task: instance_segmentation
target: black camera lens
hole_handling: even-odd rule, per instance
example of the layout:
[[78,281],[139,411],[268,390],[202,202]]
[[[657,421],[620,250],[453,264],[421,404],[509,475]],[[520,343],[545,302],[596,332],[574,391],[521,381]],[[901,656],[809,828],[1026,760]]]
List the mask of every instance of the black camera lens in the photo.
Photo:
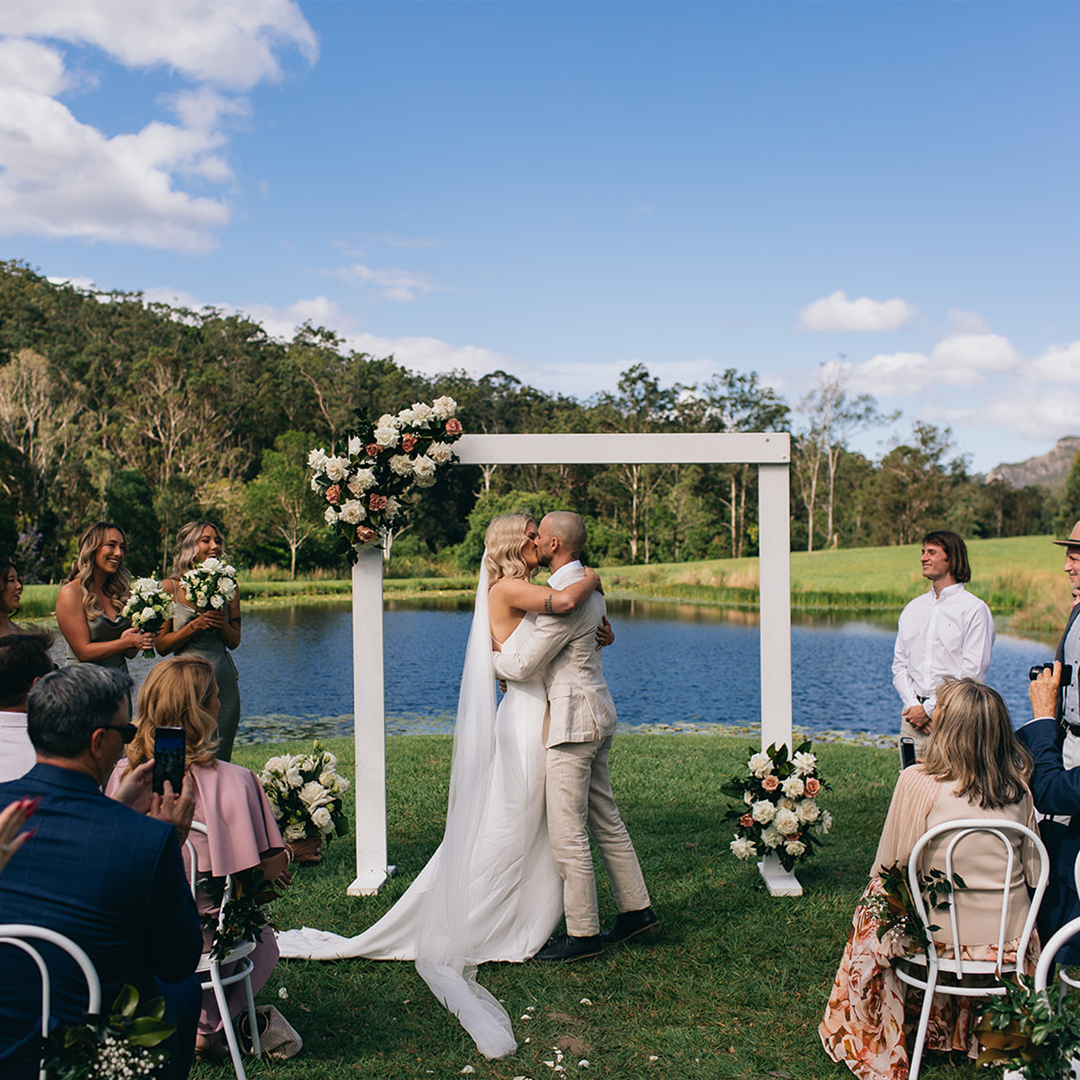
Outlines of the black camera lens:
[[1038,664],[1031,666],[1029,672],[1029,681],[1035,681],[1044,670],[1052,670],[1054,664]]

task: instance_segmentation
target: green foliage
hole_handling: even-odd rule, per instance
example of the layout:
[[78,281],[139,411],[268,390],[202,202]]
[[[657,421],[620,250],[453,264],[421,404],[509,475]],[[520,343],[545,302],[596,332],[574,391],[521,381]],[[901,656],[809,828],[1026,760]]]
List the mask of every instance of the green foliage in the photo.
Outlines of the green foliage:
[[990,998],[987,1010],[976,1030],[980,1041],[985,1047],[978,1057],[977,1066],[1004,1064],[1019,1069],[1027,1080],[1058,1080],[1069,1077],[1072,1059],[1080,1049],[1080,1005],[1076,997],[1066,997],[1053,1006],[1046,990],[1036,994],[1032,980],[1020,975],[1015,983],[1006,983],[1006,995]]
[[134,577],[156,576],[158,565],[160,528],[154,508],[151,490],[143,474],[137,468],[118,472],[109,483],[105,495],[105,519],[121,524],[127,537],[127,551],[125,563]]

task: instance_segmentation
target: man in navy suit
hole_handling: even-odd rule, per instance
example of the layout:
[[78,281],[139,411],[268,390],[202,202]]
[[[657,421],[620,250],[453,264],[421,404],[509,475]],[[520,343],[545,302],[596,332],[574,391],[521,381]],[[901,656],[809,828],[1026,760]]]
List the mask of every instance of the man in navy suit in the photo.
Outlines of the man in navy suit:
[[[37,764],[21,778],[0,785],[0,809],[24,796],[40,799],[34,818],[36,831],[0,875],[0,923],[31,923],[61,932],[83,947],[92,959],[102,985],[102,1006],[107,1010],[124,984],[134,985],[143,1002],[160,995],[166,999],[166,1019],[178,1028],[166,1045],[171,1057],[160,1076],[186,1078],[191,1063],[201,992],[194,972],[203,949],[200,922],[184,872],[174,820],[190,819],[190,794],[154,803],[161,820],[137,813],[121,803],[150,781],[149,768],[138,769],[115,801],[101,790],[135,731],[127,713],[131,680],[124,672],[82,663],[46,675],[37,682],[28,698],[27,728],[37,754]],[[39,1022],[40,980],[36,967],[21,951],[5,946],[0,984],[0,1074],[9,1080],[36,1076],[35,1029]],[[42,945],[52,976],[52,1017],[60,1023],[82,1021],[86,1008],[85,983],[72,962],[52,946]]]

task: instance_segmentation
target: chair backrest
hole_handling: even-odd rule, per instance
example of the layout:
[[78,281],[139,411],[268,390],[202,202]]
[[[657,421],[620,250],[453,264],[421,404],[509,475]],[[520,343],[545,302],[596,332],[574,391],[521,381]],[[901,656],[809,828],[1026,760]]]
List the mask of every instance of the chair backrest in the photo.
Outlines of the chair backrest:
[[[1049,861],[1046,849],[1037,833],[1022,824],[1006,819],[983,818],[979,819],[958,819],[935,826],[922,835],[916,843],[908,863],[908,880],[914,904],[926,930],[929,955],[936,960],[937,953],[929,927],[931,923],[921,891],[919,878],[923,853],[928,844],[945,833],[956,833],[947,843],[945,873],[951,884],[954,876],[954,856],[957,846],[967,837],[975,833],[987,833],[999,839],[1004,848],[1001,910],[997,945],[999,970],[1004,954],[1015,853],[1009,834],[1018,834],[1032,843],[1039,855],[1039,873],[1017,948],[1018,967],[1022,966],[1049,875]],[[954,895],[949,905],[949,914],[954,946],[955,967],[958,975],[963,976],[962,943],[957,905]]]
[[[197,855],[195,847],[189,835],[185,843],[189,858],[189,879],[192,896],[197,897]],[[232,898],[233,886],[233,880],[232,875],[227,875],[224,891],[218,916],[218,932],[222,929],[225,916],[225,907]],[[191,821],[190,831],[208,835],[208,830],[205,824],[197,821]]]
[[99,977],[90,958],[80,946],[64,935],[48,928],[26,924],[0,924],[0,945],[8,945],[18,948],[30,956],[39,970],[42,986],[41,1035],[48,1036],[51,1005],[51,986],[48,967],[42,953],[30,942],[37,941],[46,941],[68,953],[80,969],[87,984],[88,996],[87,1013],[98,1013],[101,1008],[101,993]]

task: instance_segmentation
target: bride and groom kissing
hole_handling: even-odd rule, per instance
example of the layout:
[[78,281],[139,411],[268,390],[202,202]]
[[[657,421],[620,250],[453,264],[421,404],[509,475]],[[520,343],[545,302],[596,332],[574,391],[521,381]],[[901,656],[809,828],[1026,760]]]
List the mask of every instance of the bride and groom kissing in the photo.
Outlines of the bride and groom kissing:
[[[278,935],[282,957],[412,960],[437,998],[457,1017],[486,1057],[497,1058],[513,1053],[517,1046],[506,1009],[476,981],[477,965],[490,961],[573,961],[599,955],[605,946],[659,931],[634,849],[612,795],[607,760],[616,723],[615,709],[602,672],[600,644],[609,639],[599,578],[577,560],[587,538],[579,515],[555,511],[536,523],[524,513],[494,519],[489,526],[459,696],[445,834],[437,851],[391,910],[364,933],[350,939],[306,928]],[[611,931],[601,935],[589,831],[601,854],[619,913]],[[534,585],[529,580],[541,564],[551,568],[550,588]],[[506,679],[507,691],[496,710],[495,677]],[[565,911],[567,934],[547,940]]]

